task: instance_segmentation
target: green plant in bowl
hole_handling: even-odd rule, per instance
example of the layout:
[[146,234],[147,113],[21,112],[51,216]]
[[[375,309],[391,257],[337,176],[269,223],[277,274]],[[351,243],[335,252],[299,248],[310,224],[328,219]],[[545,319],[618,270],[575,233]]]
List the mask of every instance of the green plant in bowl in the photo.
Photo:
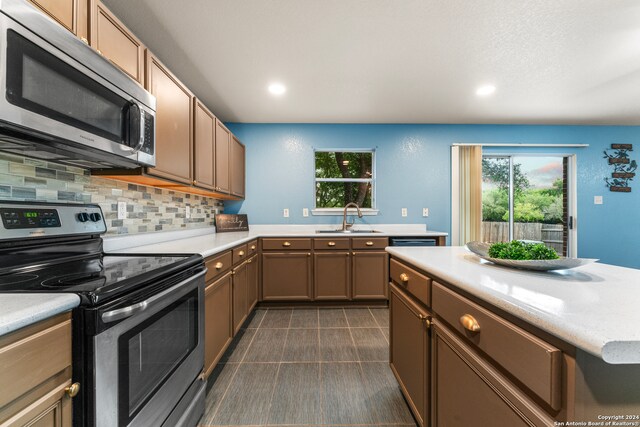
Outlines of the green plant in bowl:
[[488,255],[493,258],[499,259],[520,260],[551,260],[558,259],[559,257],[555,250],[546,246],[542,243],[529,243],[518,240],[514,240],[510,242],[500,242],[492,244],[488,250]]

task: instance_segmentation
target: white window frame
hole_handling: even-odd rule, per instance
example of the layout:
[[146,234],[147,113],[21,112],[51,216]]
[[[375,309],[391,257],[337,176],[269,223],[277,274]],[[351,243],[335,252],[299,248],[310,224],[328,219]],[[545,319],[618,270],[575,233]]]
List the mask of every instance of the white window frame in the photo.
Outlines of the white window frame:
[[[376,148],[347,149],[343,148],[331,149],[321,149],[314,149],[314,155],[313,160],[314,164],[313,195],[313,204],[312,215],[342,216],[344,212],[344,208],[318,208],[316,205],[316,191],[318,182],[371,182],[371,190],[372,208],[361,208],[362,215],[378,215],[379,211],[376,207]],[[357,153],[372,153],[372,175],[371,179],[361,178],[317,178],[315,175],[315,160],[317,152],[334,152]],[[357,214],[356,208],[349,208],[347,213],[351,215]]]

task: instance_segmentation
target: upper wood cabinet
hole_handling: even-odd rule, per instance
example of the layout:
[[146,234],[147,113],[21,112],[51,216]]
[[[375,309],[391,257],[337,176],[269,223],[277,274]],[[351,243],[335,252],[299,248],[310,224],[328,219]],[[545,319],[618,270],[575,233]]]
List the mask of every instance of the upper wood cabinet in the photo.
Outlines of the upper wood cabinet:
[[82,39],[87,43],[88,33],[88,11],[89,7],[88,0],[29,0],[29,2],[64,27]]
[[193,94],[152,54],[147,49],[145,88],[155,96],[157,101],[156,112],[156,167],[148,169],[147,173],[191,185],[193,177],[192,152]]
[[215,190],[215,170],[214,172],[216,117],[196,98],[194,101],[194,114],[195,118],[194,127],[194,185],[200,187],[212,190]]
[[231,158],[230,165],[231,169],[230,173],[231,177],[231,194],[243,198],[245,194],[245,146],[232,134],[231,151]]
[[223,193],[230,193],[230,155],[231,141],[232,137],[231,133],[221,121],[216,119],[216,128],[215,163],[215,182],[216,190]]
[[91,0],[90,28],[90,45],[139,83],[143,85],[144,75],[144,57],[145,47],[105,6],[100,0]]

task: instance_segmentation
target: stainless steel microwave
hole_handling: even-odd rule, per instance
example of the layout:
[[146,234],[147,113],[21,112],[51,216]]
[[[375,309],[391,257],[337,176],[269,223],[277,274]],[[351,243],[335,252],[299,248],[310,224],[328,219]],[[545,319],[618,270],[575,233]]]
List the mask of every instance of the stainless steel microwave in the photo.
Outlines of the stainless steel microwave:
[[0,106],[0,150],[88,168],[155,166],[155,98],[127,75],[68,31],[23,0],[0,0]]

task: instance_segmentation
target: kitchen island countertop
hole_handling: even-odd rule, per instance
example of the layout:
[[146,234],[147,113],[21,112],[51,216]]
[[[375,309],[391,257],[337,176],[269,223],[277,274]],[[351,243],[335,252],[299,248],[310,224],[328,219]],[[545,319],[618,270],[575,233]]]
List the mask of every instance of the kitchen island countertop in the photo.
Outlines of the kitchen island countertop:
[[22,328],[70,310],[78,306],[80,302],[80,297],[74,294],[58,293],[52,294],[44,293],[40,294],[32,293],[27,294],[15,293],[0,293],[0,336],[10,333]]
[[388,247],[387,251],[392,255],[465,291],[508,313],[513,315],[611,364],[640,364],[640,274],[640,270],[599,263],[594,263],[570,270],[550,272],[538,272],[510,269],[482,260],[464,247]]

